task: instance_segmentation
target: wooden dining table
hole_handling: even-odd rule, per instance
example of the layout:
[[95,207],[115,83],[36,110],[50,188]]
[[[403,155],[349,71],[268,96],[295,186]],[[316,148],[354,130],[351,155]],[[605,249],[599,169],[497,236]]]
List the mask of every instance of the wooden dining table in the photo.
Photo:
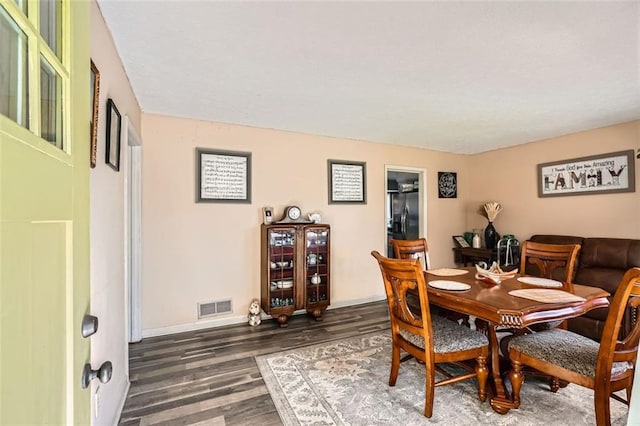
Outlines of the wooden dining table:
[[[607,298],[610,294],[600,288],[583,285],[562,283],[562,287],[553,289],[564,291],[580,297],[583,300],[556,302],[552,303],[537,301],[508,294],[513,290],[542,288],[540,286],[523,283],[517,280],[522,275],[517,274],[512,278],[504,280],[497,284],[476,278],[476,268],[460,268],[467,272],[461,275],[435,275],[439,270],[428,271],[424,273],[428,291],[429,302],[446,309],[478,318],[487,324],[487,333],[489,341],[491,374],[493,393],[490,403],[493,409],[500,414],[505,414],[512,408],[517,408],[503,382],[500,369],[500,352],[497,331],[501,328],[524,328],[536,323],[561,320],[576,317],[596,308],[606,307],[610,304]],[[445,290],[432,287],[429,283],[437,280],[450,281],[458,283],[468,284],[470,288],[465,290]],[[452,273],[451,269],[442,272]]]

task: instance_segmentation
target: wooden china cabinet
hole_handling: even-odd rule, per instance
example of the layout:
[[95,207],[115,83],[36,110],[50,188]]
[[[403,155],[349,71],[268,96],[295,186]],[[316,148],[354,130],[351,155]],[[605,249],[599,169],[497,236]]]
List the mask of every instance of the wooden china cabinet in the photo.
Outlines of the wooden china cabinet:
[[322,313],[330,303],[330,226],[325,224],[304,224],[283,223],[267,225],[263,224],[261,230],[261,308],[268,314],[277,319],[281,327],[286,327],[289,317],[297,310],[305,309],[319,321],[322,321]]

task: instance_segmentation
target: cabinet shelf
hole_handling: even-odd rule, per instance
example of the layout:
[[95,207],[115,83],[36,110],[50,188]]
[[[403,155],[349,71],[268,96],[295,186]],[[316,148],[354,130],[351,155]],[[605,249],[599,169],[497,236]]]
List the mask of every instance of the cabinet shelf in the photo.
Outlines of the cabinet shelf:
[[[261,232],[261,306],[266,313],[277,319],[281,327],[286,327],[288,319],[296,310],[305,309],[319,321],[322,320],[322,313],[330,304],[330,226],[322,224],[275,224],[273,225],[262,225]],[[291,288],[277,288],[277,282],[284,281],[294,281]],[[313,283],[316,279],[320,279],[318,283]],[[272,283],[276,283],[275,289]]]

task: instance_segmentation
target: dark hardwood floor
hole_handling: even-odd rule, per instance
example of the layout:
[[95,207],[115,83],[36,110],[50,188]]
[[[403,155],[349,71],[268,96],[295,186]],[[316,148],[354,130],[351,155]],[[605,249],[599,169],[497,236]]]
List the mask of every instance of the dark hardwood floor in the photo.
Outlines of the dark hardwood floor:
[[327,310],[321,323],[309,316],[299,315],[290,318],[288,328],[280,328],[275,320],[268,320],[256,327],[242,324],[144,339],[141,343],[130,344],[130,387],[119,425],[251,425],[282,425],[280,419],[255,362],[255,356],[387,329],[389,325],[386,300],[356,306]]

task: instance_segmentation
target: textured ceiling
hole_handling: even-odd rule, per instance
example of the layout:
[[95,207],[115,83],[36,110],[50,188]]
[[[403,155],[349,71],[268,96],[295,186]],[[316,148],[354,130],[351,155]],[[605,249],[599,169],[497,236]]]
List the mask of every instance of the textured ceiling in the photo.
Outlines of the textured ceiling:
[[291,2],[145,1],[97,0],[140,104],[145,112],[346,138],[421,147],[456,153],[475,153],[638,119],[640,115],[639,26],[640,12],[639,2]]

